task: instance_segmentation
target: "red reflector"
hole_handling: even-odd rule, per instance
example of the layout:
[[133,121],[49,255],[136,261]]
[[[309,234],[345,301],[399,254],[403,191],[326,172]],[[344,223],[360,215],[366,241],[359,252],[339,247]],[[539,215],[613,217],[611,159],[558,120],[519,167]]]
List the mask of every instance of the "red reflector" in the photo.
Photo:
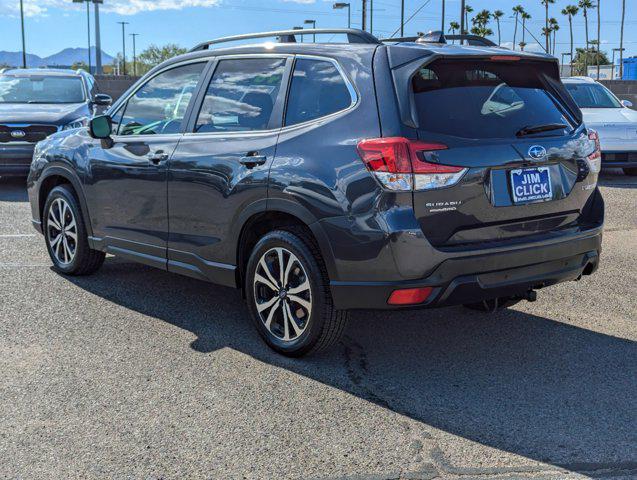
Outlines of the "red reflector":
[[434,288],[430,287],[422,287],[420,288],[402,289],[393,291],[389,298],[387,303],[391,305],[410,305],[423,303],[431,294]]
[[517,56],[505,55],[497,55],[499,56],[494,56],[490,57],[491,62],[492,61],[520,61],[522,57]]
[[362,140],[358,145],[358,150],[361,157],[370,170],[376,172],[403,173],[454,173],[463,169],[461,167],[451,167],[420,161],[417,156],[417,152],[441,150],[447,149],[446,145],[413,140],[401,137],[387,137],[383,138]]

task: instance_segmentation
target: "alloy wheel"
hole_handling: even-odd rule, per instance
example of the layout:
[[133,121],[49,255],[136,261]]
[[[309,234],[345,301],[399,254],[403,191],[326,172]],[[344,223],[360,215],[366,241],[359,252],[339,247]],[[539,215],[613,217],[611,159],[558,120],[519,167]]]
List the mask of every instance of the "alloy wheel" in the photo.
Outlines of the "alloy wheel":
[[75,257],[77,248],[77,224],[72,210],[67,201],[62,198],[56,198],[51,204],[48,214],[47,221],[47,237],[51,251],[57,261],[62,265],[69,265]]
[[270,249],[263,254],[258,262],[253,282],[254,294],[257,312],[262,322],[271,335],[284,342],[291,342],[297,340],[307,328],[310,320],[312,308],[312,295],[310,282],[305,268],[297,256],[287,249],[280,247]]

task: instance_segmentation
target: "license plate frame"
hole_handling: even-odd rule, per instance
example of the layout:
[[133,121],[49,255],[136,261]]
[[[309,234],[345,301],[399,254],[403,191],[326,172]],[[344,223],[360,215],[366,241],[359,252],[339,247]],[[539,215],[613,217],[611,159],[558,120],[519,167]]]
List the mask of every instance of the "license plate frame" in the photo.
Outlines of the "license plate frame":
[[517,205],[522,204],[534,203],[551,201],[553,197],[550,169],[548,166],[540,166],[536,167],[528,167],[511,170],[509,174],[513,203]]

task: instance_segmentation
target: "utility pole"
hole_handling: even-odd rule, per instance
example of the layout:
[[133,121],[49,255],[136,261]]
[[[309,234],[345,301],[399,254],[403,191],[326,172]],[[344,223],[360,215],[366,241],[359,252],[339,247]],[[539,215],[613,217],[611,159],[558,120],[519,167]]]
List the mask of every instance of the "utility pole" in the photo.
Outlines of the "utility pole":
[[88,51],[88,70],[90,74],[91,72],[91,49],[90,51],[91,44],[91,40],[90,17],[90,0],[86,1],[87,23],[87,29]]
[[[465,34],[465,5],[466,1],[465,0],[461,0],[460,22],[460,34],[463,35]],[[460,43],[464,45],[464,41],[461,37]],[[515,45],[513,48],[515,49]]]
[[401,18],[400,33],[400,37],[404,37],[404,27],[405,19],[404,21],[405,11],[405,1],[403,0],[401,0]]
[[445,29],[445,8],[446,0],[442,0],[441,25],[441,30],[443,33],[444,35]]
[[132,38],[133,58],[133,75],[137,77],[136,66],[136,61],[137,63],[136,56],[136,37],[140,35],[141,34],[135,33],[131,33],[130,35]]
[[362,30],[365,31],[366,29],[367,6],[367,0],[362,0]]
[[23,0],[20,0],[20,6],[21,24],[22,46],[22,65],[23,69],[26,69],[27,65],[26,64],[26,57],[25,40],[24,19],[23,4]]
[[117,22],[117,23],[122,25],[122,74],[126,76],[126,54],[125,33],[125,25],[129,24],[129,22],[119,21],[121,22]]
[[370,0],[370,33],[374,34],[373,33],[373,23],[374,5],[374,0]]
[[100,24],[99,15],[99,5],[104,0],[92,0],[94,5],[95,29],[96,64],[95,73],[100,75],[102,72],[102,68],[101,45]]

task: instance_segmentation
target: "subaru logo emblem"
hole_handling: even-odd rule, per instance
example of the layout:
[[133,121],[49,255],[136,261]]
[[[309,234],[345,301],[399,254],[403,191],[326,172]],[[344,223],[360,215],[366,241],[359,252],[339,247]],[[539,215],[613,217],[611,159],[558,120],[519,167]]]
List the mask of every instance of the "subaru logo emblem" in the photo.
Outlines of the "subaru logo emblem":
[[543,159],[547,154],[545,147],[537,145],[534,145],[529,148],[528,154],[532,159],[539,160]]
[[14,130],[9,134],[14,138],[24,138],[26,135],[26,133],[22,130]]

